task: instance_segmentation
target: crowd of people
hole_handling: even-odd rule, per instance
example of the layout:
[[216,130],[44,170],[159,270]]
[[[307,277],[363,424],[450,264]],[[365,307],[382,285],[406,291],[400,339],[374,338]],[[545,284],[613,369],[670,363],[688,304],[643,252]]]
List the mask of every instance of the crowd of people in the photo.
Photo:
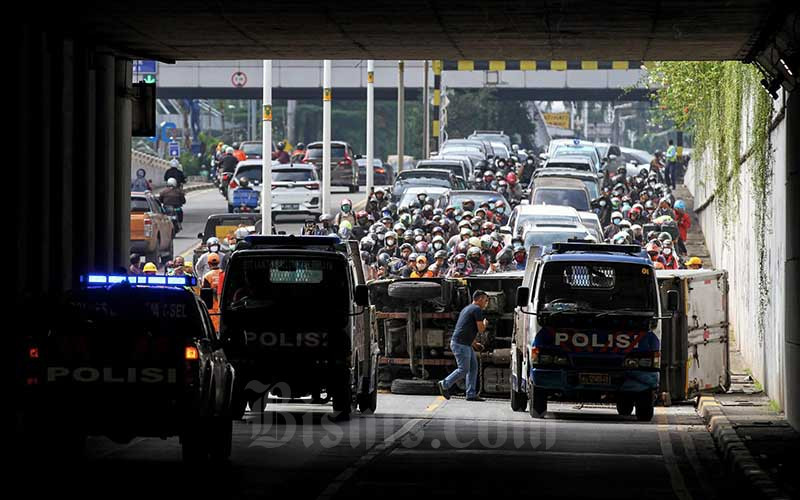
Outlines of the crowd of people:
[[[507,200],[512,208],[522,200],[522,189],[517,180],[523,173],[523,165],[513,158],[506,162],[507,167],[482,172],[471,183],[475,189],[498,191],[498,198],[477,202],[467,199],[458,206],[436,206],[423,191],[411,205],[399,206],[393,202],[389,192],[377,188],[369,197],[363,210],[354,211],[352,200],[344,199],[335,217],[324,213],[319,219],[319,225],[307,225],[305,234],[337,234],[344,239],[358,240],[362,259],[370,279],[390,278],[457,277],[524,269],[528,251],[520,236],[513,238],[506,227],[509,219]],[[686,243],[691,222],[684,199],[676,199],[664,176],[669,163],[661,152],[657,152],[649,168],[644,168],[637,176],[629,177],[625,165],[604,175],[600,197],[593,201],[593,208],[604,226],[603,238],[606,243],[639,245],[647,252],[657,269],[699,268],[703,265],[699,258],[687,256]],[[670,181],[676,176],[673,169]]]

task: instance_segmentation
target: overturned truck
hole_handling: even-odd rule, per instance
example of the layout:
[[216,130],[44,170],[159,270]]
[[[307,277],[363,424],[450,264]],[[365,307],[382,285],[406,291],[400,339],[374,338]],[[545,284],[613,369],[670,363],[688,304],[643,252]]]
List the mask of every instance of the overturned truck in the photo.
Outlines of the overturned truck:
[[457,365],[449,346],[452,334],[460,311],[471,302],[471,295],[476,290],[483,290],[490,296],[490,302],[485,312],[490,324],[483,334],[479,334],[478,339],[486,348],[478,354],[479,366],[478,385],[480,394],[490,397],[508,397],[510,389],[510,372],[511,348],[515,319],[515,297],[517,288],[522,285],[523,271],[449,279],[437,278],[385,280],[374,281],[369,284],[371,304],[375,305],[380,349],[379,366],[379,387],[399,394],[434,394],[438,392],[435,383],[446,376]]

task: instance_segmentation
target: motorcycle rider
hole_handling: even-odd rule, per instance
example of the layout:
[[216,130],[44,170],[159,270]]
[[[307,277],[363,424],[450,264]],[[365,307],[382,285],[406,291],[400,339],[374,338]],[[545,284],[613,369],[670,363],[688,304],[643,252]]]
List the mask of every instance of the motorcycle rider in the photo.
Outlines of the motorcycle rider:
[[481,263],[482,254],[480,248],[476,246],[471,246],[467,252],[467,260],[471,266],[473,275],[485,274],[487,269]]
[[510,201],[518,203],[520,202],[523,196],[522,188],[518,181],[517,175],[513,172],[509,172],[506,176],[507,189],[510,199]]
[[223,172],[227,172],[232,174],[234,172],[239,161],[234,154],[234,148],[227,146],[225,150],[224,154],[220,160],[220,170]]
[[620,225],[623,219],[621,212],[616,211],[611,214],[611,224],[605,227],[604,231],[603,236],[605,240],[609,241],[621,230]]
[[282,164],[287,164],[291,162],[291,158],[289,154],[285,151],[286,145],[285,141],[280,141],[277,145],[277,150],[272,153],[272,159],[277,161]]
[[340,212],[336,216],[334,220],[334,225],[338,227],[342,222],[346,220],[350,222],[352,228],[356,223],[356,219],[352,211],[352,203],[350,199],[346,198],[341,201],[340,208]]
[[333,223],[333,217],[329,214],[321,214],[319,217],[319,221],[321,225],[316,231],[316,235],[324,235],[326,236],[336,232]]
[[211,269],[208,263],[208,259],[211,254],[215,254],[220,260],[220,267],[225,268],[227,264],[227,254],[222,252],[221,251],[221,245],[220,240],[216,237],[209,237],[206,243],[207,252],[200,256],[195,264],[195,272],[198,277],[204,277],[207,272]]
[[170,168],[168,168],[164,175],[164,181],[167,182],[171,178],[176,179],[179,185],[183,185],[186,181],[185,173],[183,173],[181,164],[179,163],[177,159],[172,159],[170,162]]
[[176,178],[170,177],[167,181],[167,187],[161,191],[160,191],[158,196],[162,204],[172,207],[175,211],[177,215],[179,224],[183,222],[183,213],[181,208],[186,202],[185,194],[180,187],[179,182]]
[[410,274],[410,278],[430,278],[434,277],[434,273],[428,268],[428,258],[424,255],[418,255],[416,261],[416,269]]
[[450,266],[446,275],[449,278],[459,278],[469,276],[472,274],[472,266],[468,261],[466,255],[462,253],[458,253],[454,258],[454,262],[452,266]]
[[306,151],[305,150],[305,146],[303,142],[299,142],[292,153],[290,159],[291,163],[302,163],[302,161],[305,156]]

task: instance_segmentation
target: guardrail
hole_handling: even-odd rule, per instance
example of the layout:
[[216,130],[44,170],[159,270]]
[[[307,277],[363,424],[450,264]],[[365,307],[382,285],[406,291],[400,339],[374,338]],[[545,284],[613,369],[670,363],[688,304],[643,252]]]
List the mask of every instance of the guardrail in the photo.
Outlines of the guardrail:
[[146,170],[146,178],[151,181],[153,188],[163,187],[166,184],[163,178],[166,171],[169,167],[169,162],[160,158],[144,153],[138,151],[132,150],[131,161],[131,181],[136,178],[136,173],[140,168]]

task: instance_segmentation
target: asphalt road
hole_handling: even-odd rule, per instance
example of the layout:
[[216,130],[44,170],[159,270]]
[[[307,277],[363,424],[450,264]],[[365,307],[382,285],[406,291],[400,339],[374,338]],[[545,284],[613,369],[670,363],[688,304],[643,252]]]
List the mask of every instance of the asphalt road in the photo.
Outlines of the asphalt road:
[[[187,202],[184,206],[184,218],[183,229],[177,236],[175,242],[175,255],[189,256],[194,248],[200,241],[196,236],[204,230],[206,220],[209,215],[216,213],[227,213],[227,202],[217,189],[209,189],[187,193]],[[288,234],[299,234],[306,216],[297,216],[293,217],[279,216],[277,220],[277,231],[284,231]],[[336,212],[343,198],[349,198],[356,205],[366,197],[363,186],[360,193],[347,193],[346,189],[334,187],[331,199],[331,208]]]
[[546,420],[534,420],[526,413],[513,413],[507,400],[472,402],[453,398],[380,394],[376,415],[355,415],[349,422],[335,423],[329,419],[331,405],[319,406],[303,402],[288,404],[269,403],[264,413],[250,413],[234,425],[234,448],[229,465],[183,466],[178,439],[139,439],[122,446],[103,438],[89,438],[86,461],[66,464],[53,473],[63,472],[65,481],[45,480],[35,486],[43,494],[51,487],[62,497],[97,498],[131,497],[136,498],[385,498],[510,498],[499,494],[536,498],[648,498],[709,499],[738,497],[737,485],[726,479],[710,436],[691,405],[657,408],[653,422],[639,423],[632,417],[618,417],[614,408],[578,408],[572,404],[552,404]]

